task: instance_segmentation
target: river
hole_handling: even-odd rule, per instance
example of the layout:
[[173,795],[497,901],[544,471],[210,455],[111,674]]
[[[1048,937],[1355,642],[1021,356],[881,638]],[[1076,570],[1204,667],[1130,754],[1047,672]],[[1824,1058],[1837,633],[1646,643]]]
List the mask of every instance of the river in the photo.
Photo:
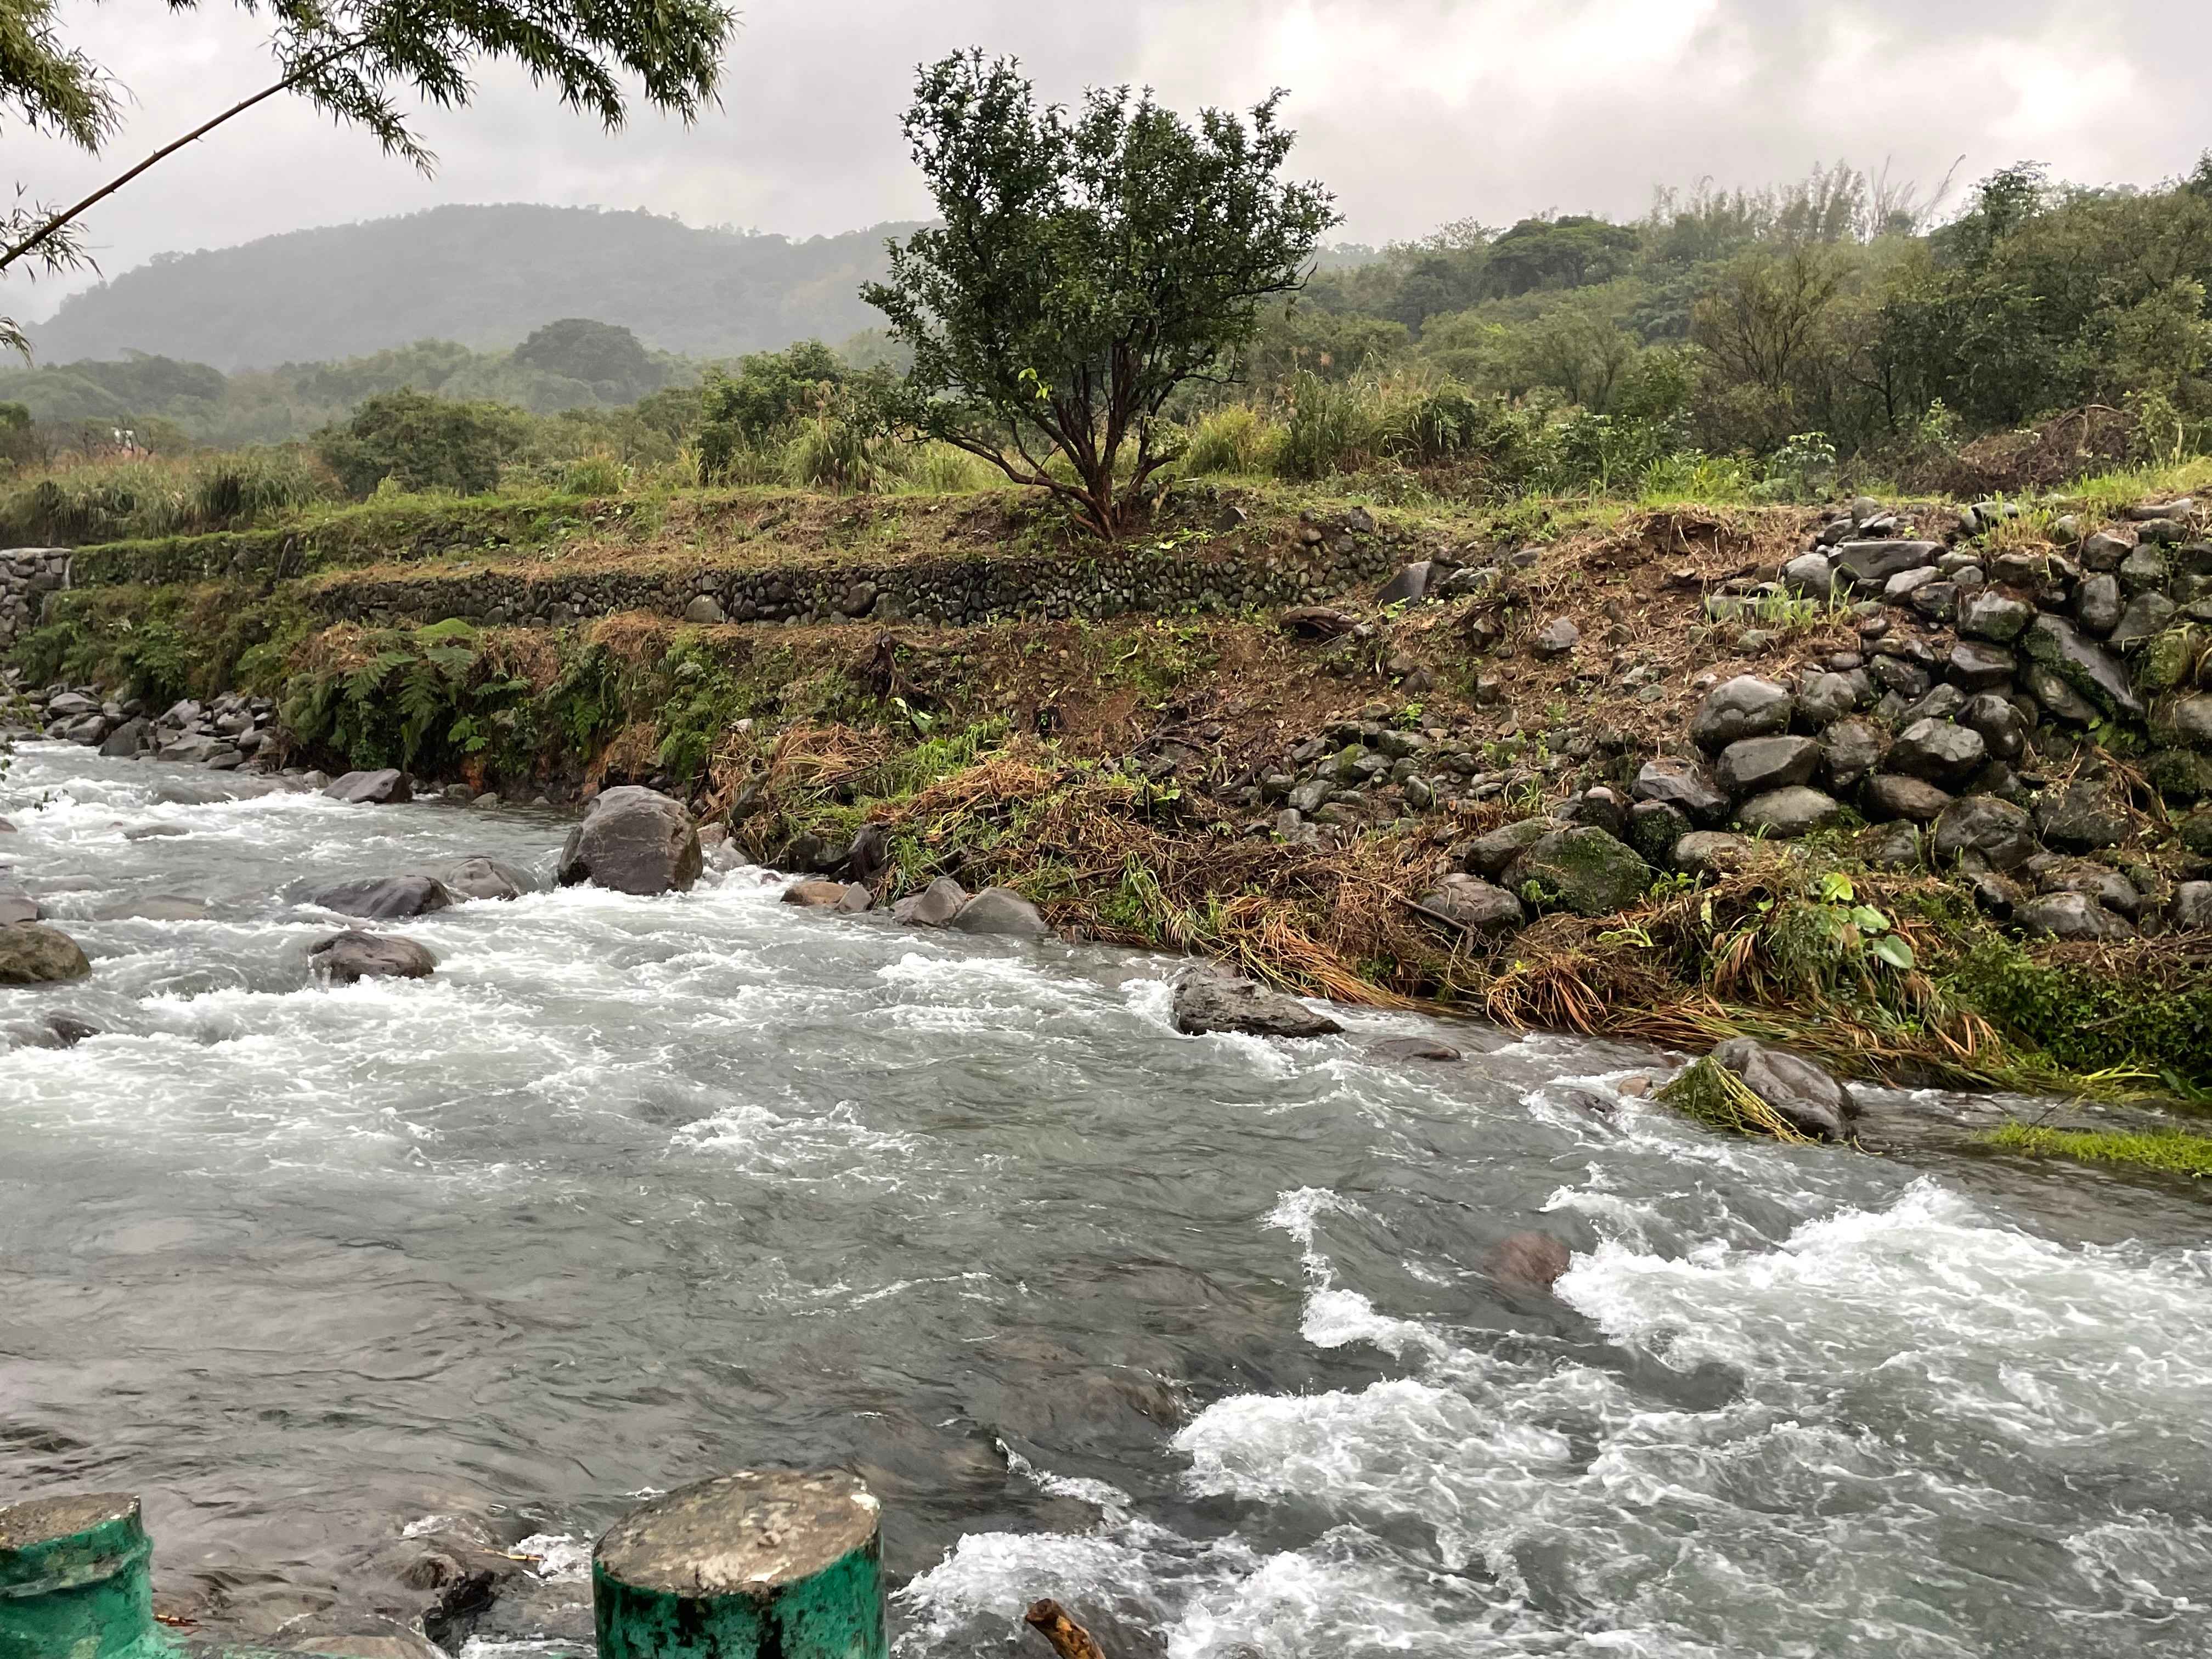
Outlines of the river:
[[[1302,1045],[1173,1031],[1164,957],[942,935],[785,908],[761,871],[722,872],[680,898],[552,890],[401,924],[441,960],[430,981],[314,988],[303,951],[335,924],[307,892],[479,852],[549,874],[564,823],[526,810],[344,806],[305,793],[223,800],[221,777],[36,743],[0,783],[0,858],[94,960],[88,982],[0,992],[0,1024],[64,1008],[101,1029],[74,1048],[0,1051],[0,1495],[119,1487],[144,1494],[162,1583],[212,1595],[240,1628],[261,1629],[343,1590],[362,1550],[447,1515],[506,1516],[560,1571],[637,1494],[752,1462],[854,1466],[883,1498],[902,1659],[1016,1652],[1018,1608],[1048,1594],[1088,1616],[1115,1659],[1370,1659],[1370,1656],[2200,1656],[2212,1650],[2212,1213],[2192,1192],[1933,1147],[1888,1157],[1721,1140],[1611,1086],[1669,1063],[1647,1051],[1542,1036],[1481,1047],[1418,1017],[1350,1011],[1348,1036]],[[1546,1230],[1577,1252],[1553,1296],[1492,1277],[1500,1240]],[[1432,1033],[1469,1047],[1459,1066],[1373,1059],[1376,1038]],[[568,1651],[478,1639],[472,1655]]]

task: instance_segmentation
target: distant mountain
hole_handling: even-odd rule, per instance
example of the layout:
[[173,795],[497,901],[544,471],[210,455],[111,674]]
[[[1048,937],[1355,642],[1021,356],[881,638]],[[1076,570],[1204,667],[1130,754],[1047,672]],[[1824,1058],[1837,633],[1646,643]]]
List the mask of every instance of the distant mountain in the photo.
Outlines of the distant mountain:
[[286,234],[224,249],[164,255],[65,301],[52,319],[31,331],[41,362],[115,358],[132,350],[212,365],[226,371],[359,356],[426,339],[450,340],[479,349],[511,348],[541,325],[577,316],[626,325],[650,347],[698,358],[726,357],[812,337],[835,343],[881,321],[857,296],[858,285],[883,273],[884,238],[914,228],[902,223],[796,242],[779,235],[700,229],[650,214],[503,204],[441,207],[417,214]]

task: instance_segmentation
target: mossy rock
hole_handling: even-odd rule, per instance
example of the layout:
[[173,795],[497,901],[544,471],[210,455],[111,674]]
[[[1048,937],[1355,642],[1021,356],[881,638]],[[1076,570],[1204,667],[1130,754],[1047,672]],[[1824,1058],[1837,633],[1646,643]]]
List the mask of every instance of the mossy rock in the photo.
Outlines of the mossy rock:
[[2168,800],[2191,802],[2212,796],[2212,757],[2184,749],[2167,749],[2152,752],[2142,759],[2142,769],[2145,779]]
[[2204,856],[2212,856],[2212,807],[2201,807],[2182,818],[2176,826],[2176,831],[2184,846],[2191,851]]
[[2186,627],[2167,629],[2144,643],[2133,656],[2131,677],[2136,688],[2146,696],[2154,696],[2175,690],[2190,678],[2199,643],[2196,630]]
[[1540,908],[1568,909],[1579,915],[1594,918],[1612,915],[1634,904],[1649,889],[1653,878],[1650,867],[1632,848],[1596,826],[1580,825],[1547,834],[1531,844],[1510,868],[1509,886]]

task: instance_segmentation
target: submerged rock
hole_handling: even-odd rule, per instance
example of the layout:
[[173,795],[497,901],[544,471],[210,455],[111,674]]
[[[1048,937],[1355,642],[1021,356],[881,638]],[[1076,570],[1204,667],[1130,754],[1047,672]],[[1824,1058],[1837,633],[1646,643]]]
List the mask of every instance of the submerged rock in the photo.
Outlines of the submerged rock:
[[534,881],[524,872],[487,855],[472,855],[453,862],[436,872],[437,878],[456,899],[512,901],[533,890]]
[[658,792],[635,785],[609,790],[594,799],[585,818],[569,834],[558,861],[558,878],[563,886],[585,883],[633,895],[651,896],[690,890],[703,870],[703,854],[691,815],[680,803]]
[[1172,1018],[1177,1030],[1188,1035],[1224,1032],[1297,1038],[1313,1037],[1341,1032],[1343,1027],[1334,1018],[1310,1009],[1298,1000],[1234,975],[1213,963],[1187,968],[1173,982]]
[[436,912],[450,906],[453,896],[441,881],[428,875],[416,874],[349,882],[316,893],[312,902],[321,908],[351,915],[376,920],[396,920]]
[[963,904],[949,924],[955,930],[975,934],[1030,938],[1042,938],[1050,931],[1036,908],[1019,893],[1001,885],[986,888]]
[[319,940],[308,948],[309,965],[318,977],[334,984],[351,984],[367,977],[417,978],[429,976],[435,968],[435,958],[428,949],[415,941],[399,936],[349,930]]
[[1397,1036],[1381,1039],[1370,1045],[1366,1052],[1370,1058],[1386,1060],[1450,1063],[1460,1061],[1463,1057],[1459,1048],[1437,1040],[1416,1036]]
[[813,909],[841,909],[847,907],[848,889],[846,884],[829,879],[811,878],[794,883],[786,888],[781,896],[781,903]]
[[1490,1278],[1504,1288],[1525,1293],[1547,1292],[1571,1266],[1572,1252],[1565,1243],[1548,1233],[1532,1231],[1514,1234],[1499,1242],[1486,1253],[1485,1269]]
[[0,927],[0,986],[59,982],[84,978],[91,973],[91,964],[80,946],[67,933],[31,921]]

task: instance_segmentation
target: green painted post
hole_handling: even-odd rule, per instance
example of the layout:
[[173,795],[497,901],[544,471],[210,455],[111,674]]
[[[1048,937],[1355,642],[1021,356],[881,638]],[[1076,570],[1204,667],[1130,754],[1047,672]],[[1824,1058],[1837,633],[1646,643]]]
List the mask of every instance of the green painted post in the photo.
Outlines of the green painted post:
[[138,1500],[129,1494],[106,1493],[39,1499],[0,1508],[0,1659],[155,1659],[167,1650],[152,1616],[149,1561],[152,1548],[141,1521]]
[[599,1659],[888,1659],[879,1557],[879,1504],[856,1477],[840,1472],[745,1471],[678,1489],[635,1510],[602,1536],[593,1555],[593,1598]]

